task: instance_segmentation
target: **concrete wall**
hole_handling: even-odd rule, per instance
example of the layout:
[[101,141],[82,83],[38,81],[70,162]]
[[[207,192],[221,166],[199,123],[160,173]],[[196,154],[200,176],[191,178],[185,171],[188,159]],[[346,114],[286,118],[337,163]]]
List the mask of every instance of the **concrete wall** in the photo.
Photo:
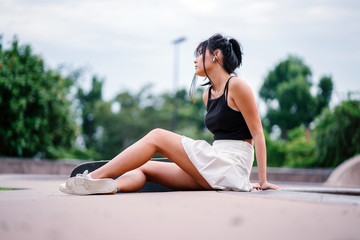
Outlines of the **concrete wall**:
[[[331,173],[333,169],[307,169],[287,168],[267,168],[267,175],[268,181],[272,181],[295,182],[302,182],[317,183],[321,183],[325,182]],[[250,180],[254,181],[258,181],[258,172],[256,167],[254,167],[251,173]]]
[[64,161],[50,161],[42,160],[24,159],[4,157],[0,157],[0,173],[15,174],[38,174],[61,175],[69,175],[71,171],[74,167],[81,162],[76,160],[68,162]]
[[[80,163],[82,163],[85,161],[53,161],[26,159],[10,158],[4,157],[0,157],[0,173],[15,174],[42,174],[69,175],[74,167]],[[303,169],[281,168],[268,168],[267,173],[269,181],[301,182],[306,182],[321,183],[326,181],[332,170],[330,169]],[[251,180],[255,182],[258,178],[257,169],[258,168],[254,167],[251,174]]]

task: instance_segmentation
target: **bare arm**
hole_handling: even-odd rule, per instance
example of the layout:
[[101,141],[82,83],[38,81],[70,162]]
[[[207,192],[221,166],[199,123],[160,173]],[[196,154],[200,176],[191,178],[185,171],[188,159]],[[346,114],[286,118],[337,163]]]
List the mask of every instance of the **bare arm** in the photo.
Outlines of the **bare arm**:
[[255,98],[251,89],[244,81],[238,78],[234,78],[230,81],[229,92],[229,100],[233,102],[238,110],[241,112],[244,118],[252,136],[254,141],[256,158],[257,160],[259,180],[260,184],[260,188],[265,189],[279,189],[279,187],[275,185],[271,184],[267,182],[266,165],[267,165],[266,144],[261,121],[258,109],[256,103]]

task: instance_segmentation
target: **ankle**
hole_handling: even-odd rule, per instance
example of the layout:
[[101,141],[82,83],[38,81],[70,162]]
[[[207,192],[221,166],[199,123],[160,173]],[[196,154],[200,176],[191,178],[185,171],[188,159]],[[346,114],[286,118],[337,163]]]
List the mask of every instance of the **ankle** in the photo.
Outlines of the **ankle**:
[[96,171],[94,171],[88,174],[89,178],[94,180],[95,179],[101,179],[105,177],[101,176],[101,174],[100,174]]

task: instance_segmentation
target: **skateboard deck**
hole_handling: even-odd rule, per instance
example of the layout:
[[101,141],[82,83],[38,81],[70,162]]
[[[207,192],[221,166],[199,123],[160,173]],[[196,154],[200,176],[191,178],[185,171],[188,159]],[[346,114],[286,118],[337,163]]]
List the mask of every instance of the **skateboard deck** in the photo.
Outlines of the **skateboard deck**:
[[[103,166],[104,165],[110,161],[108,160],[102,160],[100,161],[95,161],[87,162],[77,165],[72,171],[70,175],[70,177],[74,177],[78,174],[82,174],[86,169],[87,171],[91,172]],[[175,190],[164,186],[163,185],[151,182],[146,182],[143,188],[137,192],[160,192],[173,191]],[[154,158],[150,160],[153,161],[160,161],[169,162],[171,161],[166,158]],[[117,176],[112,179],[115,179],[120,176]]]

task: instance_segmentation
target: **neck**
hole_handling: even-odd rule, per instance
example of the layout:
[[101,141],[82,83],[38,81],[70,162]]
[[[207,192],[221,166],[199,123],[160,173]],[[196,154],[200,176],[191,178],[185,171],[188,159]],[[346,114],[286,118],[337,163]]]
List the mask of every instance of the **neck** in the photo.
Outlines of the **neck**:
[[227,72],[222,69],[222,71],[213,71],[212,73],[208,73],[208,75],[210,78],[212,83],[212,87],[215,92],[219,92],[223,91],[224,88],[226,83],[230,76]]

